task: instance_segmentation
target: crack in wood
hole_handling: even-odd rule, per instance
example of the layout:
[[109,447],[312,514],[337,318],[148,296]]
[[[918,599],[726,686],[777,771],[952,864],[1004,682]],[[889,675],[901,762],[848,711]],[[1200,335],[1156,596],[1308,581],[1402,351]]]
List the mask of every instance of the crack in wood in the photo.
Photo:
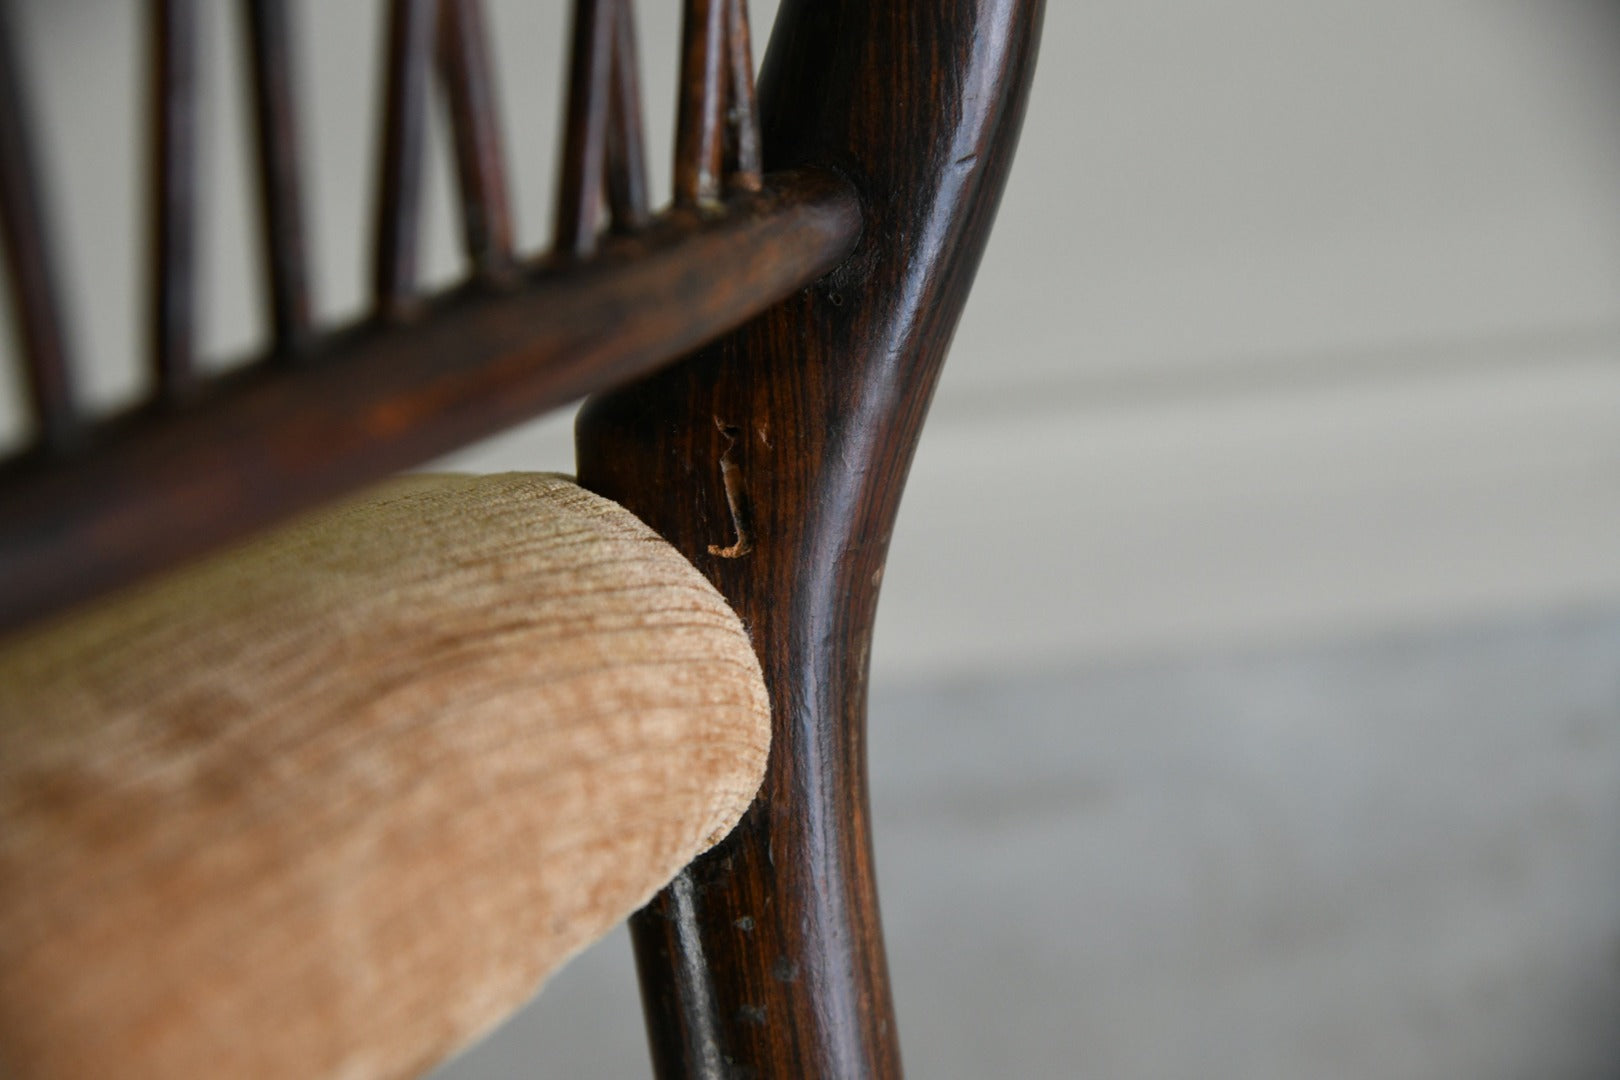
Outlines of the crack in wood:
[[750,505],[740,466],[734,456],[741,433],[740,428],[726,423],[718,415],[715,419],[715,426],[727,442],[719,460],[723,487],[736,535],[735,543],[724,546],[712,543],[707,549],[710,554],[725,558],[739,558],[753,551],[754,541]]

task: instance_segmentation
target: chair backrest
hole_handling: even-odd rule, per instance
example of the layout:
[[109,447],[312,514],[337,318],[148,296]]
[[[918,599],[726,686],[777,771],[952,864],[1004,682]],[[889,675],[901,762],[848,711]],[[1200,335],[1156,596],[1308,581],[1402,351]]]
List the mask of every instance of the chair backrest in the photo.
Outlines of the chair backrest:
[[[742,0],[692,0],[686,5],[673,206],[654,216],[649,207],[636,46],[629,0],[593,0],[576,5],[553,249],[537,254],[515,252],[481,0],[394,0],[390,3],[372,244],[372,315],[355,327],[312,324],[300,158],[300,102],[288,0],[245,0],[263,259],[272,341],[265,355],[225,378],[204,379],[196,357],[198,0],[165,0],[150,6],[151,247],[147,401],[128,415],[84,416],[75,394],[70,322],[56,290],[45,196],[36,175],[21,59],[0,11],[0,213],[34,433],[33,445],[0,469],[0,629],[55,610],[590,392],[665,364],[810,282],[848,252],[860,225],[853,194],[834,177],[813,171],[763,178],[746,7]],[[443,91],[451,126],[469,279],[440,296],[417,291],[427,112],[434,83]]]

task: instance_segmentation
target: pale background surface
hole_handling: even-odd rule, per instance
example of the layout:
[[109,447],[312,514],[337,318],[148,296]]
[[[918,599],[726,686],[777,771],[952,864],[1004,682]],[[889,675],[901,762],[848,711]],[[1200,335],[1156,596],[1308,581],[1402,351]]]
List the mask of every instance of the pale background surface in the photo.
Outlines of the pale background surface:
[[[917,1076],[1298,1077],[1609,1077],[1620,1058],[1620,558],[1620,14],[1597,0],[1240,0],[1183,6],[1054,0],[1019,164],[919,454],[894,544],[874,651],[873,772],[881,876],[907,1060]],[[123,181],[137,163],[135,5],[81,0],[23,3],[73,282],[99,403],[133,392],[139,193]],[[304,4],[323,311],[358,311],[375,97],[375,0]],[[628,957],[617,937],[570,967],[533,1010],[442,1076],[635,1076],[645,1066]],[[564,19],[560,0],[491,0],[524,244],[546,236]],[[207,250],[210,349],[240,355],[258,336],[242,156],[225,142],[242,103],[221,62],[235,28],[216,16],[213,215]],[[561,416],[456,456],[458,468],[567,468],[568,420]],[[675,5],[640,4],[653,147],[667,147]],[[434,275],[454,269],[443,162],[429,237]],[[0,393],[0,436],[17,428],[14,399]]]

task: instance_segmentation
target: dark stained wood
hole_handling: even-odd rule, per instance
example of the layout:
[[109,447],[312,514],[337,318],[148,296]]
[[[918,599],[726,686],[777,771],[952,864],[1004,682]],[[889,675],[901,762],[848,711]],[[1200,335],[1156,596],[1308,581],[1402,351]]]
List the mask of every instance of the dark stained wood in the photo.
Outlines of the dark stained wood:
[[439,52],[451,124],[461,201],[464,243],[476,273],[487,278],[501,278],[510,270],[513,256],[512,227],[504,161],[498,127],[498,110],[481,0],[441,0]]
[[583,257],[595,250],[601,225],[614,49],[615,0],[576,0],[574,8],[571,59],[556,216],[555,251]]
[[619,231],[632,231],[645,225],[649,217],[649,202],[636,31],[631,0],[618,0],[614,21],[614,40],[613,79],[606,149],[607,188],[613,227]]
[[373,298],[376,314],[387,319],[407,314],[414,300],[418,264],[430,62],[439,0],[392,0],[387,37],[385,99],[373,270]]
[[812,162],[848,176],[860,193],[865,229],[857,250],[825,279],[678,365],[587,404],[576,425],[581,483],[620,502],[668,538],[718,585],[748,625],[772,694],[775,730],[766,785],[741,826],[632,921],[654,1058],[659,1077],[896,1077],[900,1070],[868,834],[864,712],[870,636],[885,554],[916,438],[992,223],[1021,123],[1036,49],[1043,0],[785,0],[759,85],[766,167]]
[[270,295],[272,338],[277,355],[288,356],[296,351],[311,331],[311,306],[300,177],[292,34],[286,0],[244,0],[251,66],[261,225],[265,255],[265,273]]
[[717,1008],[708,960],[699,950],[682,945],[701,940],[693,875],[684,872],[677,875],[639,919],[660,919],[659,932],[650,932],[644,925],[636,929],[635,955],[638,977],[643,988],[666,985],[674,971],[683,991],[679,993],[643,994],[644,1015],[652,1045],[655,1076],[727,1077],[752,1074],[733,1073],[731,1057],[722,1049],[726,1042]]
[[690,205],[719,198],[722,178],[727,104],[727,44],[725,39],[728,0],[687,0],[684,10],[682,54],[676,134],[674,174],[674,191],[676,202]]
[[728,0],[728,24],[727,31],[729,94],[733,118],[732,137],[728,140],[727,181],[729,185],[745,190],[758,190],[762,171],[758,107],[746,0]]
[[192,392],[195,378],[196,294],[197,143],[199,93],[197,55],[197,0],[153,0],[152,41],[153,114],[155,123],[153,159],[153,295],[152,358],[156,397],[173,402]]
[[7,5],[0,4],[0,227],[36,438],[45,447],[61,449],[72,442],[77,426],[69,357],[46,227],[47,215],[39,187],[27,105],[16,51],[11,40]]
[[860,228],[854,193],[833,174],[804,171],[769,177],[761,194],[736,197],[715,213],[674,210],[634,236],[609,238],[589,263],[563,259],[541,264],[508,290],[466,289],[422,305],[408,325],[372,321],[314,342],[296,366],[256,366],[209,387],[185,408],[143,411],[104,428],[69,461],[35,455],[0,468],[0,630],[128,582],[399,469],[412,466],[586,393],[642,375],[728,330],[816,278],[850,251]]

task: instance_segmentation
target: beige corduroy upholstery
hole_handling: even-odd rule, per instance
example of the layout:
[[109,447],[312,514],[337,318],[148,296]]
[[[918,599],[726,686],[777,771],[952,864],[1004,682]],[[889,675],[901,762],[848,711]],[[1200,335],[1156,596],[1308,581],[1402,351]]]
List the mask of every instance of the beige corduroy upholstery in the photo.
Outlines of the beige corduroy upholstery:
[[416,1074],[506,1016],[559,964],[626,915],[735,823],[759,784],[769,740],[768,707],[757,664],[735,615],[687,562],[625,511],[555,476],[413,477],[97,609],[0,645],[0,1077],[387,1077]]

